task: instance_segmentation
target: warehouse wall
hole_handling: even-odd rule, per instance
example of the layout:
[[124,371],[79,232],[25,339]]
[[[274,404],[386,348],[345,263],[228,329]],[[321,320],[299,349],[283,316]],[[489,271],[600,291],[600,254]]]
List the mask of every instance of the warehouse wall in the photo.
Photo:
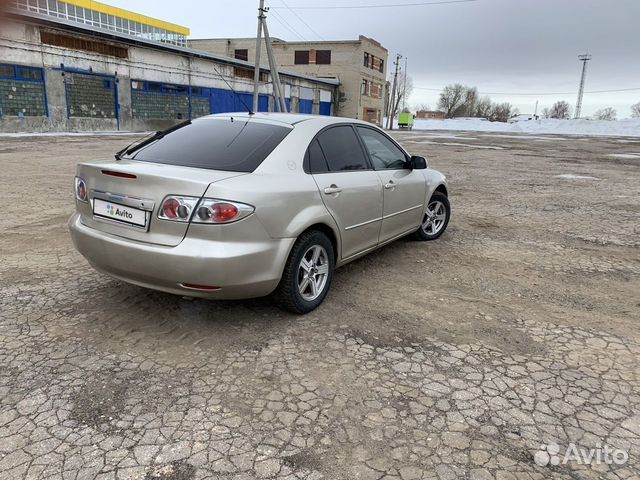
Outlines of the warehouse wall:
[[[234,77],[234,66],[186,55],[119,43],[109,42],[95,36],[85,37],[90,41],[110,44],[127,58],[45,44],[41,43],[41,32],[52,32],[59,35],[79,35],[13,20],[4,23],[0,36],[0,131],[14,132],[53,131],[147,131],[165,128],[179,121],[215,112],[243,109],[241,101],[232,95],[226,83],[220,77],[221,73],[236,91],[241,92],[244,102],[251,105],[253,87],[252,80]],[[291,106],[297,108],[299,87],[315,92],[318,98],[320,90],[331,92],[333,87],[322,83],[294,77],[286,77]],[[260,87],[260,110],[267,110],[273,103],[270,84],[266,83]],[[319,113],[317,101],[314,105],[314,113]],[[33,67],[35,73],[23,66]]]

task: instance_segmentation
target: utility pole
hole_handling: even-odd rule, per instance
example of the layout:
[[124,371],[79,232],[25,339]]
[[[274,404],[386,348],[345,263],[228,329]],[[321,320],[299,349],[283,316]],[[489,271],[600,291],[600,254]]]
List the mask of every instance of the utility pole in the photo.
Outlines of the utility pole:
[[396,59],[394,63],[395,67],[394,77],[392,85],[392,90],[390,99],[388,112],[387,119],[387,129],[392,130],[393,128],[393,119],[395,112],[395,96],[397,85],[398,70],[399,66],[399,62],[402,57],[399,53],[396,55]]
[[284,90],[280,82],[278,67],[273,52],[265,15],[269,8],[264,8],[264,0],[260,0],[259,7],[257,38],[256,39],[256,56],[254,78],[253,112],[257,112],[259,103],[259,86],[260,58],[262,42],[262,35],[263,31],[272,80],[274,97],[274,106],[276,111],[287,112],[286,102],[284,96]]
[[407,72],[407,62],[408,60],[406,56],[405,59],[404,72],[403,89],[402,93],[403,103],[403,112],[406,108],[406,100],[407,100],[406,96],[406,92]]
[[262,27],[264,18],[264,0],[260,0],[258,12],[258,22],[256,42],[255,64],[254,79],[253,111],[254,112],[258,112],[260,68],[261,47],[262,33]]
[[576,119],[580,118],[582,106],[586,77],[587,67],[587,63],[592,59],[592,55],[588,53],[578,56],[579,60],[583,62],[582,72],[577,101],[576,104],[575,116],[573,117]]

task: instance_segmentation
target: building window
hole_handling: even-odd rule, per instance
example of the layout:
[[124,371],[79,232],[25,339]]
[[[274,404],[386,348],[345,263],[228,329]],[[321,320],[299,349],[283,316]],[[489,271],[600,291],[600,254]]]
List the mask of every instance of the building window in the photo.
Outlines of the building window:
[[369,61],[370,57],[369,53],[365,52],[364,55],[364,65],[365,67],[369,67]]
[[248,49],[235,49],[235,58],[241,60],[248,61]]
[[331,64],[331,50],[317,50],[316,53],[316,64]]
[[366,79],[363,79],[361,86],[361,94],[367,95],[367,85],[368,83]]
[[239,67],[234,67],[234,76],[238,78],[254,79],[254,75],[255,69],[251,69]]
[[380,59],[379,64],[379,71],[382,73],[384,73],[384,60],[382,59]]
[[309,51],[307,50],[296,50],[295,53],[294,62],[296,65],[303,64],[309,64]]

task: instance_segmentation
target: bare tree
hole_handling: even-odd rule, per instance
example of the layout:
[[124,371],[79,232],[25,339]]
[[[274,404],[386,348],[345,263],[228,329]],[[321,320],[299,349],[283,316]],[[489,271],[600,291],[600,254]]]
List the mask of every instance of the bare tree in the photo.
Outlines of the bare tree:
[[595,114],[595,118],[598,120],[612,121],[617,119],[617,111],[612,107],[607,107],[605,108],[599,109]]
[[507,102],[499,103],[493,104],[490,111],[489,120],[493,121],[502,122],[506,122],[512,115],[513,108],[511,104]]
[[491,100],[489,96],[485,96],[479,98],[476,103],[475,107],[475,111],[473,115],[475,117],[483,118],[488,119],[490,118],[493,105]]
[[438,106],[445,114],[445,118],[452,118],[455,114],[464,104],[467,87],[460,84],[452,84],[446,86],[441,93],[439,99]]
[[640,118],[640,102],[637,103],[631,106],[631,117],[634,118]]
[[571,116],[571,106],[565,101],[556,101],[550,109],[546,109],[542,112],[546,118],[561,119],[569,119]]
[[404,99],[409,97],[413,91],[413,82],[411,77],[407,77],[406,81],[398,82],[394,103],[392,106],[392,113],[391,117],[394,119],[398,111],[399,107],[403,102]]
[[467,87],[465,92],[463,104],[459,111],[455,113],[455,116],[471,117],[475,115],[476,107],[479,98],[478,91],[476,87]]
[[420,103],[415,105],[414,104],[414,109],[416,112],[419,111],[430,111],[431,109],[429,105],[425,103]]

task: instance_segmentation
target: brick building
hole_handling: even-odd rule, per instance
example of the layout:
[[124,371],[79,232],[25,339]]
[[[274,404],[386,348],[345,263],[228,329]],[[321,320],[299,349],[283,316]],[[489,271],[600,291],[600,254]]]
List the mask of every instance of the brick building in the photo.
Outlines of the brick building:
[[421,110],[416,112],[416,118],[421,119],[443,119],[446,117],[445,116],[444,112],[440,111],[433,111]]
[[[336,115],[362,119],[381,125],[383,115],[386,93],[387,50],[377,41],[361,35],[357,40],[308,42],[289,42],[278,39],[272,39],[274,55],[279,68],[309,76],[339,80],[338,98],[333,99]],[[255,63],[255,38],[229,38],[227,39],[191,39],[187,42],[192,48],[214,54],[222,55]],[[266,50],[263,45],[261,56],[261,64],[268,65]]]

